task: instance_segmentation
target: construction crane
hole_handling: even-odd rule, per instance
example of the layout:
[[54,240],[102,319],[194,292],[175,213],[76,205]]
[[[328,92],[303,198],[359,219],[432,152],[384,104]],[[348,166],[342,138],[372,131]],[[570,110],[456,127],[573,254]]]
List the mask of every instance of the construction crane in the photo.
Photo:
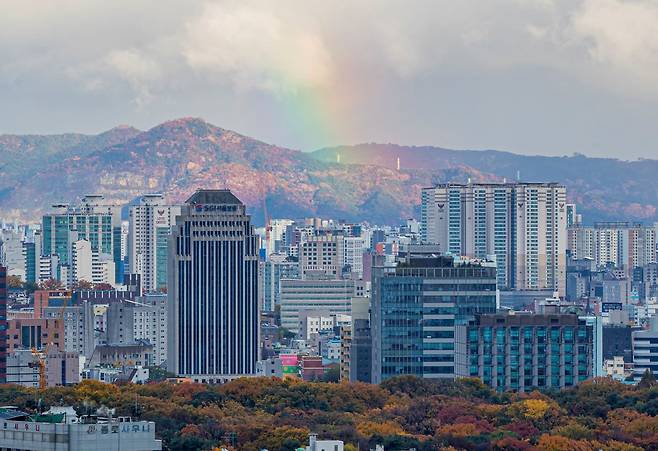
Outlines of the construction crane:
[[36,361],[28,364],[29,368],[33,368],[38,365],[39,375],[39,384],[38,386],[40,391],[45,390],[47,386],[46,375],[46,368],[45,359],[43,355],[38,351],[36,347],[32,347],[31,350],[32,355],[35,357]]

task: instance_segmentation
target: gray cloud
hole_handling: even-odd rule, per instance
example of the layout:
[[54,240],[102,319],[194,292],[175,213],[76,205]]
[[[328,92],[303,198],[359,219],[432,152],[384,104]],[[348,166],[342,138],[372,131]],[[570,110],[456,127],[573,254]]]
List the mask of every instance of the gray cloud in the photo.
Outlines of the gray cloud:
[[145,128],[175,116],[202,116],[214,123],[277,144],[306,149],[335,144],[371,141],[428,144],[460,148],[500,148],[525,153],[565,154],[573,152],[629,158],[654,156],[653,134],[658,108],[658,33],[658,4],[653,0],[443,0],[331,2],[318,1],[115,1],[63,0],[59,2],[0,0],[0,132],[33,133],[72,131],[97,132],[122,122]]

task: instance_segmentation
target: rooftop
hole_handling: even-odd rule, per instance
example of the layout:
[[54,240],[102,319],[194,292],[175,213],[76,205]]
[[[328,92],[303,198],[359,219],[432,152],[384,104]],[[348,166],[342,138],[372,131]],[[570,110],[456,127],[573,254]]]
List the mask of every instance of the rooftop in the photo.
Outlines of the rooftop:
[[241,205],[243,204],[229,189],[223,189],[219,190],[198,190],[185,202],[188,204],[222,204]]

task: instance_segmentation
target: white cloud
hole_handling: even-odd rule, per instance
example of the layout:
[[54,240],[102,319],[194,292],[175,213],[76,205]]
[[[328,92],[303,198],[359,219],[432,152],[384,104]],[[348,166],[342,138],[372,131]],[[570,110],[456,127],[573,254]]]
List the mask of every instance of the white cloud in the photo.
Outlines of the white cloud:
[[253,86],[278,91],[285,91],[300,86],[326,85],[331,81],[334,69],[329,50],[320,35],[306,26],[306,22],[287,22],[268,8],[256,8],[245,3],[208,3],[200,15],[188,21],[184,38],[184,55],[190,66],[196,70],[227,75],[240,86]]
[[111,50],[105,60],[109,67],[115,71],[119,77],[127,81],[135,91],[136,95],[135,101],[140,107],[151,100],[151,91],[150,84],[160,78],[162,74],[159,64],[155,61],[151,59],[138,50],[134,49]]
[[625,1],[617,0],[586,0],[580,10],[573,16],[572,25],[575,34],[585,40],[591,59],[615,71],[615,75],[621,83],[638,82],[643,84],[642,88],[654,94],[658,87],[658,2],[650,0]]

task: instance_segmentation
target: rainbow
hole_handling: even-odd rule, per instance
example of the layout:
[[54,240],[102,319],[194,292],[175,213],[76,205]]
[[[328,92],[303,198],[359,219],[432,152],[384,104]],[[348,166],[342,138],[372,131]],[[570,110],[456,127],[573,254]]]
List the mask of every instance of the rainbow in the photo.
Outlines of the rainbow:
[[[277,99],[280,105],[287,124],[298,140],[309,145],[329,146],[341,144],[340,139],[341,131],[344,130],[342,122],[342,116],[339,112],[338,99],[329,87],[313,87],[297,86],[278,95]],[[307,151],[316,149],[303,149]]]

